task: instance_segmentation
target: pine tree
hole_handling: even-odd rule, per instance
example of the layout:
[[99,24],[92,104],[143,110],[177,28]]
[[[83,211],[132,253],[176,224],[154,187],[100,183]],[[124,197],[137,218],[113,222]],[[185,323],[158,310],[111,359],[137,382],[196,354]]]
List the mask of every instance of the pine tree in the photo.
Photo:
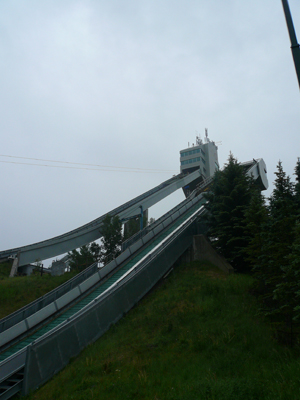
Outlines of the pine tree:
[[296,338],[299,334],[300,320],[300,223],[297,221],[294,231],[294,241],[291,246],[289,254],[286,257],[287,263],[281,266],[281,278],[273,291],[273,300],[276,301],[277,307],[272,313],[275,314],[276,320],[279,324],[281,335],[281,339],[293,346]]
[[252,184],[252,193],[250,201],[248,206],[245,211],[245,217],[244,221],[246,234],[247,238],[247,244],[244,250],[246,255],[246,260],[249,262],[252,269],[256,269],[256,273],[257,275],[260,265],[260,261],[263,255],[263,251],[265,239],[266,228],[268,220],[268,212],[266,204],[265,199],[258,187]]
[[[284,283],[287,282],[288,288],[289,293],[291,293],[291,298],[293,309],[294,314],[293,319],[298,323],[300,323],[300,222],[298,219],[295,226],[295,236],[294,241],[291,247],[291,251],[288,257],[289,265],[289,269],[284,271]],[[282,290],[278,285],[278,291]]]
[[296,181],[294,189],[295,193],[295,200],[298,216],[300,213],[300,159],[299,157],[296,165],[295,170]]
[[261,300],[262,300],[264,314],[271,316],[272,320],[277,326],[278,332],[281,332],[281,337],[288,338],[291,344],[293,340],[293,331],[294,325],[293,321],[295,304],[294,303],[295,294],[294,275],[294,268],[291,264],[290,254],[295,238],[296,209],[295,205],[294,186],[283,170],[281,161],[279,161],[275,174],[276,178],[274,183],[275,187],[269,199],[269,217],[267,222],[263,231],[264,237],[261,256],[258,260],[258,265],[256,268],[257,277],[263,285]]
[[271,221],[268,237],[269,244],[268,245],[269,249],[272,254],[272,262],[270,266],[270,283],[272,280],[277,281],[277,274],[281,267],[287,263],[286,257],[293,242],[294,238],[295,214],[295,206],[293,185],[290,180],[283,170],[281,161],[280,160],[277,166],[276,178],[274,183],[275,187],[271,196],[269,199],[269,210]]
[[247,244],[247,239],[244,224],[244,219],[245,211],[251,199],[251,179],[245,175],[244,171],[232,154],[230,154],[228,161],[223,170],[216,173],[213,184],[209,193],[205,196],[208,201],[206,206],[208,213],[209,236],[213,239],[214,244],[222,255],[231,263],[233,267],[240,271],[245,271],[249,269],[249,264],[246,260],[244,250]]

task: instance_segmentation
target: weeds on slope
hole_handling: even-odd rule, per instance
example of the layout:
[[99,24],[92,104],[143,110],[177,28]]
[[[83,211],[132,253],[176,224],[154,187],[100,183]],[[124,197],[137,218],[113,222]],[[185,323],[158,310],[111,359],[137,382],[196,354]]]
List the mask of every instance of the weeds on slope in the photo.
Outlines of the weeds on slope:
[[43,276],[37,275],[26,276],[10,278],[4,278],[0,279],[0,319],[19,309],[52,290],[74,276],[74,273],[65,273],[64,275],[58,276],[51,276],[45,273]]

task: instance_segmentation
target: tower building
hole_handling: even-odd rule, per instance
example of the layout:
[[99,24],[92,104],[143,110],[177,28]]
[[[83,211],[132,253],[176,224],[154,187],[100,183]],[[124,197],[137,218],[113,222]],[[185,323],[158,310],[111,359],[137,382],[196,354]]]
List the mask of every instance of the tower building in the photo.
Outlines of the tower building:
[[218,154],[218,148],[214,141],[211,141],[208,137],[208,133],[206,128],[205,131],[205,138],[203,142],[200,137],[196,136],[196,143],[191,146],[180,151],[180,169],[181,173],[186,174],[190,173],[200,168],[200,173],[201,175],[199,179],[186,187],[183,188],[185,195],[188,196],[190,192],[196,188],[196,186],[204,180],[213,176],[215,172],[219,169]]

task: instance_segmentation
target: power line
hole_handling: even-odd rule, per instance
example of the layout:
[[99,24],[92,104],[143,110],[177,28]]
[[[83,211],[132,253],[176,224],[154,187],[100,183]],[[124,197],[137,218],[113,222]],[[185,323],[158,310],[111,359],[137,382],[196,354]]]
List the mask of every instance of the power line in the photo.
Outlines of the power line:
[[[140,168],[122,167],[118,167],[110,165],[89,164],[79,163],[78,162],[64,161],[46,160],[42,158],[21,157],[19,156],[10,156],[2,154],[0,154],[0,157],[21,158],[20,159],[26,160],[41,161],[57,163],[63,164],[84,165],[92,167],[108,168],[123,169],[132,170],[149,171],[170,172],[174,172],[174,170],[164,170],[154,169]],[[38,165],[36,164],[29,164],[32,165]]]
[[[43,167],[58,168],[70,169],[85,170],[99,171],[110,172],[119,172],[142,173],[165,173],[176,172],[173,170],[162,170],[134,168],[106,166],[98,166],[98,168],[90,168],[56,165],[41,164],[33,163],[26,163],[14,161],[10,161],[0,160],[0,163],[5,163],[22,165],[35,166]],[[86,165],[95,166],[92,164],[74,163],[68,162],[60,162],[63,163],[82,165]],[[48,160],[48,162],[59,162],[61,161],[56,161]],[[25,157],[15,157],[16,158],[20,158],[31,159]],[[7,157],[13,157],[15,156],[4,156]],[[38,160],[37,158],[32,160]],[[42,161],[44,160],[39,160]]]

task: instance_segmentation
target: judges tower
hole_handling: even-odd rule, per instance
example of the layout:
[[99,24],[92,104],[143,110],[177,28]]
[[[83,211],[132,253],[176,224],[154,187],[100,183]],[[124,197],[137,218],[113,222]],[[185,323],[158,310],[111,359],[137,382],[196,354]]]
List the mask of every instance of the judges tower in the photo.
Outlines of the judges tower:
[[185,195],[188,196],[190,192],[196,188],[196,186],[204,180],[213,176],[215,172],[219,169],[218,154],[218,148],[214,141],[211,141],[208,137],[208,132],[205,128],[205,138],[203,142],[200,137],[196,136],[196,143],[189,147],[180,151],[180,169],[181,173],[186,174],[190,173],[198,169],[200,169],[201,176],[198,180],[193,182],[189,185],[183,188]]

